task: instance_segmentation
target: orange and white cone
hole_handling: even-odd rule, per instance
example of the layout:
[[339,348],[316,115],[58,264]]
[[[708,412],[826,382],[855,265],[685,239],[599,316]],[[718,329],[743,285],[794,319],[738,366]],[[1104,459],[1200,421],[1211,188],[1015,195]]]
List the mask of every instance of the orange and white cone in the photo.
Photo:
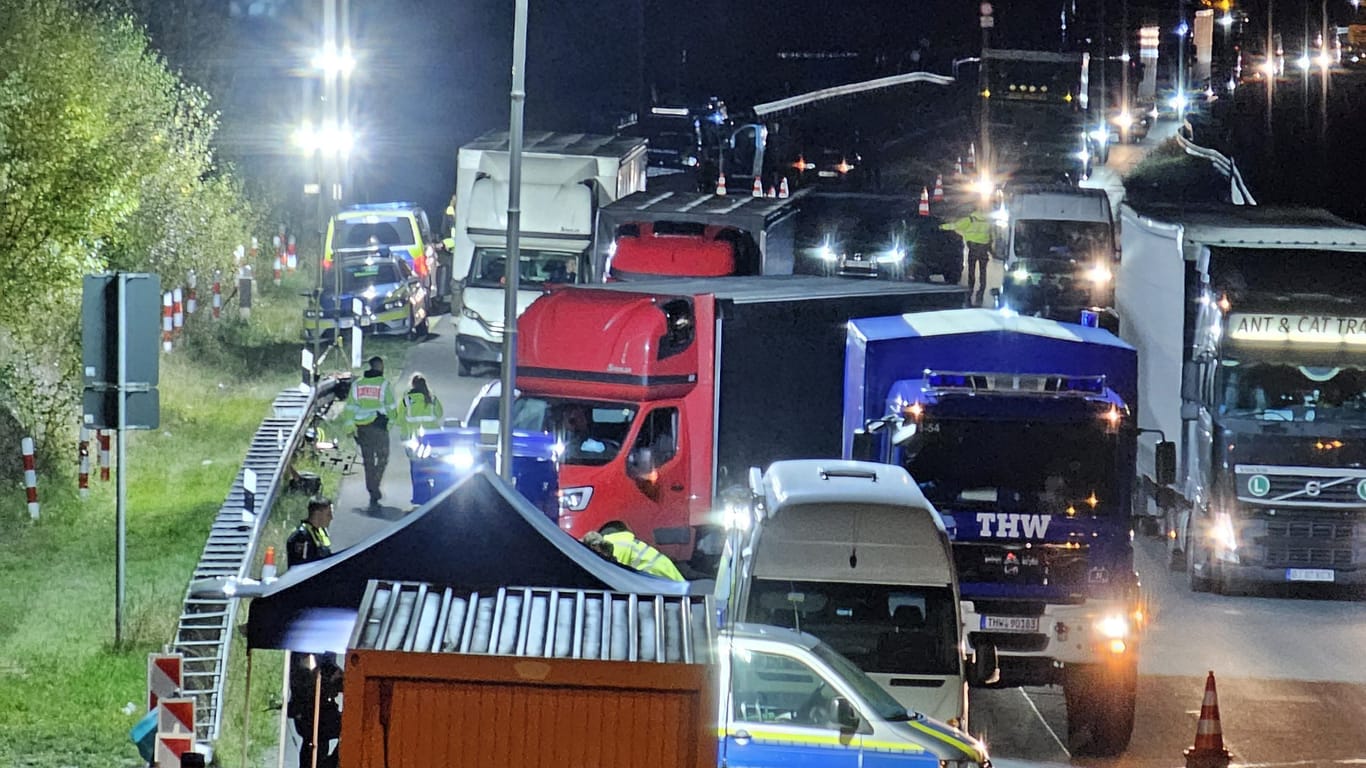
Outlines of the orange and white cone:
[[770,186],[767,192],[766,197],[776,199],[778,195],[777,191],[775,187]]
[[944,199],[944,192],[942,174],[937,175],[933,191],[933,202],[942,202]]
[[764,193],[761,180],[757,177],[753,180],[752,189],[752,197],[760,198],[764,197]]
[[926,217],[930,215],[930,208],[929,204],[930,200],[929,196],[929,192],[927,188],[922,187],[922,194],[920,197],[918,208],[918,215]]
[[963,175],[963,164],[962,157],[958,155],[955,165],[955,175],[959,176]]
[[718,174],[718,178],[716,187],[715,194],[719,196],[724,196],[727,194],[726,185],[726,179],[724,174]]
[[264,558],[261,575],[261,582],[266,583],[274,582],[277,576],[277,568],[275,558],[275,550],[274,546],[268,546],[265,553]]
[[787,199],[790,195],[788,181],[784,175],[780,182],[778,193],[778,199]]
[[968,153],[967,162],[969,166],[976,167],[975,143],[970,143]]
[[1211,670],[1208,674],[1193,747],[1184,751],[1187,768],[1227,768],[1231,758],[1230,753],[1224,748],[1214,673]]

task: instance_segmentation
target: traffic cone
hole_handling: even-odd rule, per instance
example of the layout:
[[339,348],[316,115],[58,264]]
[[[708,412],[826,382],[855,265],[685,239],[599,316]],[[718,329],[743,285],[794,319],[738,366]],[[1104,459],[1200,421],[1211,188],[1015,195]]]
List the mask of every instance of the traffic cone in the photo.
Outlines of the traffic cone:
[[955,176],[963,176],[963,164],[962,157],[958,155],[955,165]]
[[976,166],[975,147],[975,143],[970,143],[968,153],[968,159],[967,161],[969,165],[975,168]]
[[755,197],[760,198],[764,197],[764,193],[761,180],[757,177],[753,180],[752,189],[752,196]]
[[727,194],[726,185],[726,179],[724,175],[719,173],[716,187],[715,194],[719,196],[724,196]]
[[933,191],[933,202],[943,202],[944,198],[944,194],[942,174],[936,175],[936,180]]
[[276,579],[277,570],[275,558],[275,550],[274,546],[268,546],[265,553],[261,574],[263,583],[270,583]]
[[1214,672],[1210,671],[1208,674],[1193,747],[1184,751],[1187,768],[1228,768],[1231,757],[1223,743]]
[[777,198],[778,194],[775,187],[769,186],[766,196],[768,198]]
[[780,182],[778,193],[778,199],[787,199],[790,195],[788,181],[784,175]]
[[922,194],[920,197],[918,208],[918,214],[926,217],[930,215],[929,198],[929,192],[927,188],[922,187]]

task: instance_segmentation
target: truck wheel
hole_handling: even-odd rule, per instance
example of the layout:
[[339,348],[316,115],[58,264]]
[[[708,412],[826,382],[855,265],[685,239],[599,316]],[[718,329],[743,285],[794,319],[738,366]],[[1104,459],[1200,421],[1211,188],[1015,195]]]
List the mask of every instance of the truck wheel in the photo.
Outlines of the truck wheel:
[[[1196,545],[1194,535],[1193,524],[1188,524],[1186,539],[1186,554],[1185,558],[1186,568],[1190,588],[1192,592],[1210,592],[1213,584],[1209,573],[1212,563],[1205,549]],[[1197,558],[1204,558],[1204,562],[1200,562]],[[1203,566],[1197,571],[1196,565]]]
[[1134,724],[1137,675],[1137,660],[1132,659],[1113,669],[1099,665],[1087,665],[1072,669],[1064,683],[1067,716],[1068,746],[1073,755],[1096,756],[1113,756],[1121,754],[1129,745]]

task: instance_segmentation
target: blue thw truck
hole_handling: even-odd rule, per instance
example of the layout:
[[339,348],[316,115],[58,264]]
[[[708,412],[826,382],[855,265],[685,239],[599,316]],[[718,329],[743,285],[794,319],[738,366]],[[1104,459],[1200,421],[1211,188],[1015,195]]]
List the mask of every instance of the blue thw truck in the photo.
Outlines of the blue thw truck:
[[1137,353],[1131,346],[1102,329],[983,309],[965,309],[853,320],[849,323],[845,361],[844,456],[904,466],[941,515],[951,539],[969,645],[996,647],[1002,676],[994,686],[1061,685],[1066,695],[1069,745],[1074,754],[1116,754],[1126,749],[1132,732],[1142,609],[1129,531],[1136,448]]

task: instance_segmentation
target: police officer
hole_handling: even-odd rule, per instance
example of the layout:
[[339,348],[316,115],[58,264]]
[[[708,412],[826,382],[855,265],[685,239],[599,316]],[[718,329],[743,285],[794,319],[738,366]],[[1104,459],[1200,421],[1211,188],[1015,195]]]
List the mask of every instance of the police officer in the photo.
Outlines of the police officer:
[[[341,692],[342,672],[332,654],[303,654],[290,657],[290,686],[288,712],[300,740],[299,763],[300,768],[335,768],[338,763],[337,751],[326,749],[331,741],[340,737],[340,709],[337,698]],[[290,567],[327,558],[333,554],[328,529],[333,517],[333,504],[329,498],[316,496],[309,500],[306,517],[290,535],[286,543],[287,563]],[[318,751],[315,764],[315,744],[321,747]]]
[[307,516],[289,536],[286,543],[287,563],[289,567],[326,558],[332,554],[331,545],[328,529],[333,518],[333,505],[330,499],[320,496],[315,496],[308,501]]
[[381,498],[381,482],[388,461],[389,449],[388,421],[396,416],[396,406],[392,389],[384,376],[384,365],[382,357],[374,356],[368,360],[369,369],[351,386],[345,409],[345,418],[355,429],[356,440],[361,453],[371,510],[378,509]]
[[991,223],[984,213],[973,210],[963,217],[943,227],[957,232],[964,238],[968,249],[967,262],[967,275],[969,292],[973,306],[980,305],[986,289],[986,277],[988,261],[991,255]]
[[409,390],[398,405],[398,417],[402,438],[407,441],[420,436],[423,432],[439,428],[444,415],[444,409],[438,398],[430,391],[425,377],[420,374],[414,374],[411,379]]
[[[616,521],[605,524],[600,530],[601,539],[612,547],[612,552],[617,562],[647,574],[675,581],[685,580],[678,568],[669,558],[649,544],[637,538],[625,523]],[[589,536],[585,536],[585,543],[596,549],[596,542],[591,541]]]

